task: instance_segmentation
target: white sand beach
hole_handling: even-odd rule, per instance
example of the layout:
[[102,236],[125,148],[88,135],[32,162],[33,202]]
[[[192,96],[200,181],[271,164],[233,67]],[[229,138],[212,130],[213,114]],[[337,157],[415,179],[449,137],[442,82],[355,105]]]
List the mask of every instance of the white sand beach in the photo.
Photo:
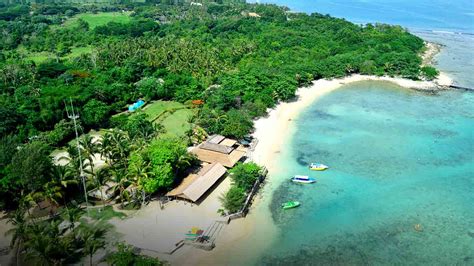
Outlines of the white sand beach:
[[[182,201],[174,201],[167,203],[162,210],[156,200],[140,210],[128,213],[128,218],[110,220],[119,234],[115,240],[124,241],[141,249],[143,253],[166,260],[173,265],[205,265],[226,264],[230,262],[229,251],[235,256],[242,254],[250,256],[269,246],[272,242],[260,242],[255,233],[273,235],[277,235],[267,204],[258,204],[264,201],[269,201],[272,187],[271,174],[278,170],[278,166],[275,162],[274,158],[288,140],[287,136],[292,134],[292,121],[307,107],[323,96],[351,82],[366,81],[383,81],[392,82],[406,88],[421,90],[431,90],[437,88],[437,84],[449,84],[453,81],[445,75],[440,75],[441,79],[435,82],[421,81],[413,81],[399,78],[354,75],[339,79],[314,81],[311,86],[298,89],[296,100],[289,102],[282,102],[272,109],[266,117],[256,120],[254,136],[260,141],[251,156],[254,161],[267,167],[269,171],[269,177],[263,193],[268,195],[261,195],[255,200],[248,216],[244,219],[235,220],[223,227],[216,241],[216,247],[211,251],[205,251],[189,246],[184,246],[172,254],[168,254],[192,227],[198,227],[204,230],[216,221],[224,219],[216,212],[222,206],[218,198],[231,187],[229,178],[224,179],[207,197],[202,203],[198,205]],[[9,227],[4,224],[5,220],[1,224],[2,229],[0,233],[4,233]],[[2,262],[8,261],[8,257],[3,256]],[[1,243],[3,249],[8,243]]]
[[[231,262],[229,254],[233,254],[233,263],[238,254],[243,254],[247,257],[254,255],[271,244],[266,237],[265,243],[259,242],[258,234],[274,235],[278,229],[274,227],[268,205],[269,199],[273,185],[271,178],[272,174],[280,170],[275,157],[285,145],[292,133],[293,129],[292,123],[304,109],[325,95],[349,83],[363,81],[378,81],[391,82],[408,89],[425,90],[436,90],[440,81],[415,81],[400,78],[354,75],[339,79],[314,81],[311,86],[298,89],[295,101],[279,103],[274,109],[270,110],[267,116],[256,120],[254,124],[255,130],[253,136],[258,139],[258,143],[251,157],[258,164],[266,166],[269,171],[269,177],[265,185],[263,195],[254,202],[249,214],[246,218],[232,221],[216,241],[216,248],[211,251],[204,251],[187,249],[176,253],[185,255],[167,257],[172,264],[179,265],[225,265]],[[451,84],[451,78],[444,76],[444,84]]]
[[[173,265],[216,265],[228,264],[230,260],[229,254],[235,257],[241,254],[252,256],[271,244],[271,242],[261,242],[254,232],[261,234],[276,235],[277,229],[273,224],[268,205],[264,203],[269,201],[272,188],[272,174],[279,170],[274,158],[280,151],[293,132],[292,122],[303,110],[323,96],[351,82],[366,81],[380,81],[391,82],[406,88],[421,90],[436,90],[438,85],[445,86],[452,84],[452,80],[446,75],[442,73],[437,81],[414,81],[400,78],[354,75],[339,79],[314,81],[311,86],[298,89],[297,96],[294,101],[280,103],[265,116],[255,121],[254,137],[258,139],[258,144],[251,156],[252,160],[261,165],[265,166],[269,171],[268,180],[260,196],[255,200],[248,216],[244,219],[235,220],[223,227],[216,241],[216,247],[211,251],[200,250],[189,246],[184,246],[172,254],[168,254],[192,227],[198,227],[204,230],[216,221],[224,219],[216,211],[221,208],[219,197],[229,189],[230,185],[229,178],[224,179],[205,199],[202,203],[198,205],[182,201],[173,201],[166,204],[162,210],[158,201],[153,201],[145,207],[137,211],[128,212],[129,217],[122,220],[115,218],[110,221],[119,233],[116,240],[125,242],[143,250],[143,253],[169,261]],[[58,164],[60,156],[67,155],[63,153],[56,154],[55,160]],[[96,166],[105,163],[97,157]],[[3,225],[0,234],[8,228]],[[436,47],[431,45],[430,51]]]

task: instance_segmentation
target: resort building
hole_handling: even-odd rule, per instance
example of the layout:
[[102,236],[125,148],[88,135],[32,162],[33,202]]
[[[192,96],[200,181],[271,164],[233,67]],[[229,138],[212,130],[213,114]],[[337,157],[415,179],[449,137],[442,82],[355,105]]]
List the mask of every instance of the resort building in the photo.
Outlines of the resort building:
[[219,163],[205,164],[197,173],[192,173],[185,178],[183,180],[180,185],[166,194],[166,196],[179,198],[191,201],[197,203],[202,197],[209,190],[226,174],[227,170],[224,166]]
[[235,164],[244,158],[247,152],[247,148],[244,147],[235,140],[226,138],[220,135],[212,135],[204,142],[199,145],[191,151],[193,153],[197,156],[199,160],[209,163],[218,163],[228,168],[232,168]]

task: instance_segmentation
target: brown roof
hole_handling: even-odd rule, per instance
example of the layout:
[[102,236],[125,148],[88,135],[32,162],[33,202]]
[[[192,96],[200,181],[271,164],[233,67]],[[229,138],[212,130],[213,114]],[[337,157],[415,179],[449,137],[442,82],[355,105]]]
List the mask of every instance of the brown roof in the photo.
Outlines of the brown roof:
[[218,144],[223,145],[229,147],[230,147],[234,146],[237,142],[236,140],[225,138],[227,139],[225,139]]
[[246,152],[246,148],[240,147],[227,154],[222,153],[214,151],[203,149],[198,146],[198,147],[190,151],[197,156],[199,160],[210,163],[219,163],[226,167],[230,168],[234,166],[241,158],[245,156]]
[[181,184],[177,187],[165,195],[169,196],[174,196],[184,198],[195,202],[199,200],[221,177],[225,175],[226,171],[227,171],[225,167],[218,163],[215,163],[205,166],[196,174],[191,174],[183,180]]
[[225,139],[225,137],[221,135],[213,135],[209,137],[207,141],[209,143],[218,144]]
[[225,154],[228,154],[232,152],[233,148],[222,145],[209,142],[205,142],[201,144],[200,143],[199,148],[203,149],[217,152]]

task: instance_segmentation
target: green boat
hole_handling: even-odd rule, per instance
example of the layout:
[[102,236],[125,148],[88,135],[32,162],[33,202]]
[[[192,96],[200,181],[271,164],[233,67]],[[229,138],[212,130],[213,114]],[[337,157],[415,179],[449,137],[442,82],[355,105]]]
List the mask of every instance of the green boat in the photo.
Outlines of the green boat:
[[290,202],[286,202],[282,204],[282,208],[285,209],[290,209],[295,208],[299,206],[300,206],[300,202],[296,201],[288,201]]

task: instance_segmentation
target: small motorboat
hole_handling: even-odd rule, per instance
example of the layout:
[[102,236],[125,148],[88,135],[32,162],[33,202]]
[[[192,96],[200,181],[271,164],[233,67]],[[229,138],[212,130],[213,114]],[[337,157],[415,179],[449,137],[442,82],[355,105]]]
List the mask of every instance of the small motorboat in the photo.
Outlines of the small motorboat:
[[306,184],[315,183],[317,179],[306,176],[298,175],[296,175],[291,178],[292,183],[293,182],[298,183],[302,183]]
[[329,168],[328,166],[320,163],[311,163],[309,167],[311,171],[312,170],[319,171],[323,171]]
[[284,210],[289,209],[295,208],[300,206],[300,202],[296,201],[291,201],[287,202],[281,204],[283,205],[281,205]]

